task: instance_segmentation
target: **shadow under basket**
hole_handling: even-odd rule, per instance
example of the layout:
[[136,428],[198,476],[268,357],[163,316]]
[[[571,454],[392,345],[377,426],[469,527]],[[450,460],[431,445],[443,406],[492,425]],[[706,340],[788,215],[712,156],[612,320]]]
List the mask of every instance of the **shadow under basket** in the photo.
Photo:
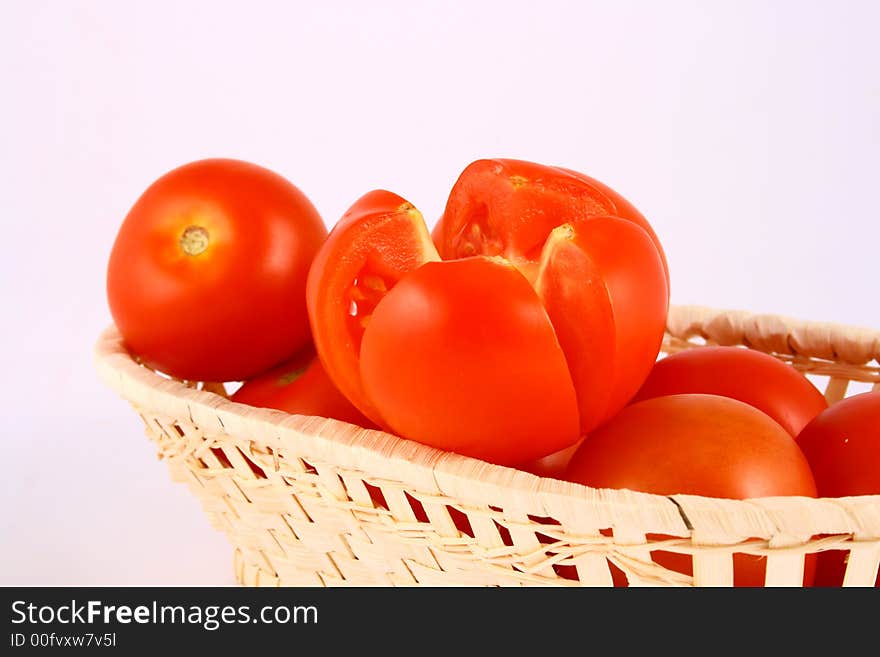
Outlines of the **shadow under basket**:
[[[227,535],[233,547],[235,576],[241,585],[298,586],[612,586],[732,586],[735,553],[764,559],[765,586],[803,586],[805,569],[823,556],[837,555],[844,568],[841,586],[874,586],[880,561],[880,495],[833,498],[780,497],[734,500],[685,495],[663,496],[623,490],[597,489],[532,474],[431,448],[393,435],[329,419],[256,408],[228,401],[223,385],[171,380],[139,364],[126,349],[113,325],[103,332],[95,348],[95,363],[102,380],[132,405],[168,466],[173,480],[187,484],[213,525]],[[880,388],[880,331],[766,315],[678,305],[670,311],[663,353],[715,344],[743,346],[769,353],[808,375],[834,404],[848,394]],[[683,554],[691,568],[672,570],[654,561],[658,552]]]

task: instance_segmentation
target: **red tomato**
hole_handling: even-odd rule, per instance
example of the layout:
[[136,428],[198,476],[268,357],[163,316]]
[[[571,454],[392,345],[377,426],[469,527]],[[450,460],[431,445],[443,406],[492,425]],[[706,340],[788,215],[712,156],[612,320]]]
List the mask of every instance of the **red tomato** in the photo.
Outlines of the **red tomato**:
[[[839,497],[880,494],[880,390],[853,395],[832,405],[811,421],[798,435],[797,440],[813,470],[819,497]],[[846,553],[841,551],[820,552],[817,568],[817,586],[840,586],[843,581]],[[880,573],[874,585],[880,588]]]
[[[570,172],[526,162],[501,160],[469,166],[454,186],[445,211],[431,234],[414,206],[387,191],[373,191],[356,202],[334,228],[318,254],[309,275],[308,300],[314,341],[330,378],[363,413],[388,430],[423,442],[504,464],[520,463],[572,445],[582,433],[613,414],[634,394],[655,361],[663,338],[669,295],[664,257],[642,216],[610,217],[616,206],[602,190]],[[495,237],[483,239],[491,223],[511,248],[501,248]],[[510,188],[528,203],[508,203]],[[441,262],[435,242],[447,257]],[[505,442],[492,437],[507,432]],[[475,443],[478,430],[485,445]]]
[[365,415],[383,426],[381,415],[363,389],[360,372],[360,352],[364,331],[377,304],[402,277],[428,261],[439,259],[421,214],[409,203],[395,194],[382,190],[375,190],[362,196],[336,224],[315,258],[309,273],[307,288],[307,303],[315,347],[331,379],[343,394]]
[[574,391],[563,354],[537,295],[514,265],[499,259],[475,257],[451,261],[429,262],[402,279],[376,307],[362,340],[360,370],[365,391],[393,432],[415,438],[430,445],[506,465],[513,465],[568,446],[578,438],[578,413]]
[[542,477],[555,478],[564,478],[564,473],[571,458],[577,450],[580,445],[579,441],[563,449],[541,457],[534,460],[525,462],[516,466],[520,469]]
[[514,264],[533,282],[553,323],[574,381],[580,413],[581,430],[585,433],[618,411],[635,393],[656,360],[664,334],[669,298],[669,276],[664,252],[650,224],[636,208],[613,189],[579,172],[520,160],[486,159],[473,162],[463,171],[451,190],[443,215],[434,228],[434,238],[444,259],[481,255],[502,256]]
[[566,357],[577,395],[581,432],[586,433],[621,409],[636,392],[655,362],[664,336],[668,306],[668,297],[662,261],[648,233],[634,223],[611,217],[598,217],[569,222],[553,230],[543,249],[535,286],[554,328],[561,347]]
[[366,428],[376,428],[374,424],[360,413],[339,391],[328,377],[319,359],[310,348],[290,360],[246,382],[230,397],[232,401],[258,407],[278,409],[293,414],[321,416],[346,422]]
[[205,381],[242,381],[292,356],[311,341],[305,302],[305,285],[310,263],[328,232],[316,208],[298,188],[276,173],[248,162],[226,159],[209,159],[193,162],[166,173],[148,187],[129,211],[112,246],[107,274],[107,292],[111,315],[129,349],[152,368],[182,379]]
[[739,400],[760,409],[782,425],[790,435],[796,436],[805,425],[828,406],[823,394],[800,372],[769,354],[742,347],[724,346],[709,346],[690,349],[667,356],[656,363],[632,402],[670,394],[689,393],[715,394]]
[[[628,489],[662,495],[686,494],[733,499],[788,495],[815,497],[816,487],[809,465],[794,439],[775,421],[750,405],[722,396],[699,394],[679,394],[650,399],[630,405],[587,437],[572,458],[565,472],[566,479],[597,488]],[[734,556],[734,585],[739,586],[762,586],[766,558],[740,554]],[[691,574],[690,556],[656,550],[653,556],[656,562],[676,571]],[[808,559],[804,584],[811,585],[813,560]]]
[[433,229],[431,231],[431,238],[433,243],[439,252],[440,246],[440,242],[443,231],[442,216],[435,224]]
[[569,221],[600,216],[613,216],[635,223],[648,234],[662,260],[665,278],[668,286],[668,274],[665,255],[659,240],[648,221],[630,202],[608,186],[582,173],[563,168],[514,159],[479,159],[468,165],[454,184],[436,232],[440,253],[445,259],[479,254],[488,255],[502,255],[516,262],[534,266],[551,231]]

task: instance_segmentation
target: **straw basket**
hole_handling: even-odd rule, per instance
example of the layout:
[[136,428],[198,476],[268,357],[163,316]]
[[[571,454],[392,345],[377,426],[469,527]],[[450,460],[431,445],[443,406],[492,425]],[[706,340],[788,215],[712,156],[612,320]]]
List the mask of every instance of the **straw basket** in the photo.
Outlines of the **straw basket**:
[[[211,524],[226,533],[233,546],[236,580],[244,585],[355,586],[497,586],[520,585],[611,586],[613,565],[625,574],[630,586],[731,586],[733,553],[766,555],[766,586],[801,586],[807,554],[839,549],[848,553],[845,586],[873,586],[880,561],[880,495],[815,499],[798,497],[733,500],[684,495],[664,496],[621,490],[596,489],[535,475],[438,450],[388,434],[324,418],[293,415],[229,402],[222,385],[196,384],[169,379],[138,364],[126,350],[114,326],[102,333],[94,354],[101,379],[134,407],[175,481],[184,482],[199,499]],[[663,349],[667,353],[707,344],[740,345],[770,353],[824,383],[828,401],[834,403],[858,386],[880,388],[880,332],[782,317],[695,307],[672,307]],[[692,555],[693,577],[666,569],[650,559],[653,549]]]

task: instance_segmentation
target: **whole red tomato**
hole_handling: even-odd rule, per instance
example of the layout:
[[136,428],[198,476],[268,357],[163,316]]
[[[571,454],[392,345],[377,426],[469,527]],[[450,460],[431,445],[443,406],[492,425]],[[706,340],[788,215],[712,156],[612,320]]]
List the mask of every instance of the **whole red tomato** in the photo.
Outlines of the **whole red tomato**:
[[[401,197],[379,189],[360,198],[335,226],[316,257],[309,275],[307,298],[315,346],[333,382],[366,415],[390,431],[418,441],[498,463],[516,465],[574,444],[581,434],[618,410],[634,393],[656,359],[663,336],[669,297],[665,261],[652,233],[634,219],[611,216],[603,195],[569,171],[511,160],[500,160],[468,166],[454,186],[444,215],[430,234],[420,213]],[[500,248],[497,241],[518,236],[526,223],[533,243],[511,238],[509,248]],[[499,220],[492,239],[482,240],[485,217]],[[529,202],[512,206],[504,199],[514,190]],[[440,259],[435,240],[446,258]]]
[[632,401],[634,402],[670,394],[691,393],[715,394],[732,398],[749,404],[761,410],[778,422],[793,436],[797,435],[805,425],[828,406],[823,394],[802,374],[791,366],[768,354],[744,347],[724,346],[709,346],[685,350],[665,357],[656,363]]
[[[880,390],[853,395],[833,404],[810,422],[797,437],[797,441],[811,466],[816,482],[818,495],[824,497],[841,497],[880,494]],[[838,586],[842,584],[846,565],[845,552],[839,551],[820,552],[815,583],[822,586]],[[874,585],[880,587],[880,573]]]
[[376,428],[374,424],[360,413],[339,391],[328,377],[319,359],[312,350],[308,349],[286,362],[248,380],[230,397],[232,401],[258,407],[277,409],[293,414],[321,416],[346,422],[367,428]]
[[206,159],[187,164],[162,175],[143,192],[125,217],[111,251],[107,273],[107,292],[111,315],[129,349],[151,367],[178,378],[203,381],[242,381],[287,359],[309,343],[310,336],[304,289],[310,263],[328,232],[316,208],[298,188],[278,174],[252,163],[229,159]]
[[[685,494],[734,499],[789,495],[816,497],[816,486],[808,462],[795,441],[780,425],[764,413],[745,403],[722,396],[701,394],[679,394],[654,398],[630,405],[586,437],[568,464],[563,478],[597,488],[628,489],[662,495]],[[762,586],[767,558],[738,553],[734,558],[734,585],[739,586]],[[658,550],[652,556],[656,562],[675,571],[692,574],[691,557]],[[804,584],[812,584],[814,560],[808,558]]]

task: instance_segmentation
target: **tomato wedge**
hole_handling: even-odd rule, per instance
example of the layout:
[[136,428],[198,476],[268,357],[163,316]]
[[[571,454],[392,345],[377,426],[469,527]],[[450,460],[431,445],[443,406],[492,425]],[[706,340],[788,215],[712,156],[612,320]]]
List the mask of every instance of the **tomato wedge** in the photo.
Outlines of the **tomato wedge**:
[[585,217],[555,228],[547,239],[541,259],[536,287],[555,328],[566,357],[578,396],[582,433],[587,432],[619,411],[637,391],[653,366],[662,343],[668,308],[668,297],[663,263],[648,234],[634,223],[614,217]]
[[440,255],[445,259],[475,255],[502,255],[527,271],[536,272],[536,265],[550,232],[562,224],[590,217],[613,216],[632,222],[648,234],[662,261],[667,288],[669,284],[667,260],[660,241],[649,222],[635,206],[618,193],[603,183],[582,173],[563,168],[514,159],[479,159],[468,165],[459,176],[450,193],[443,215],[435,227],[435,237]]
[[378,425],[384,425],[381,415],[364,392],[359,373],[359,354],[364,330],[378,301],[405,275],[427,262],[440,259],[421,214],[408,202],[390,191],[374,190],[361,197],[345,214],[334,227],[312,263],[307,283],[307,304],[315,347],[327,373],[340,391],[366,416]]
[[361,374],[366,392],[395,434],[414,437],[433,446],[513,466],[572,444],[579,436],[577,402],[565,359],[548,317],[528,280],[510,263],[498,258],[478,257],[427,263],[403,279],[380,301],[364,334],[361,353]]

